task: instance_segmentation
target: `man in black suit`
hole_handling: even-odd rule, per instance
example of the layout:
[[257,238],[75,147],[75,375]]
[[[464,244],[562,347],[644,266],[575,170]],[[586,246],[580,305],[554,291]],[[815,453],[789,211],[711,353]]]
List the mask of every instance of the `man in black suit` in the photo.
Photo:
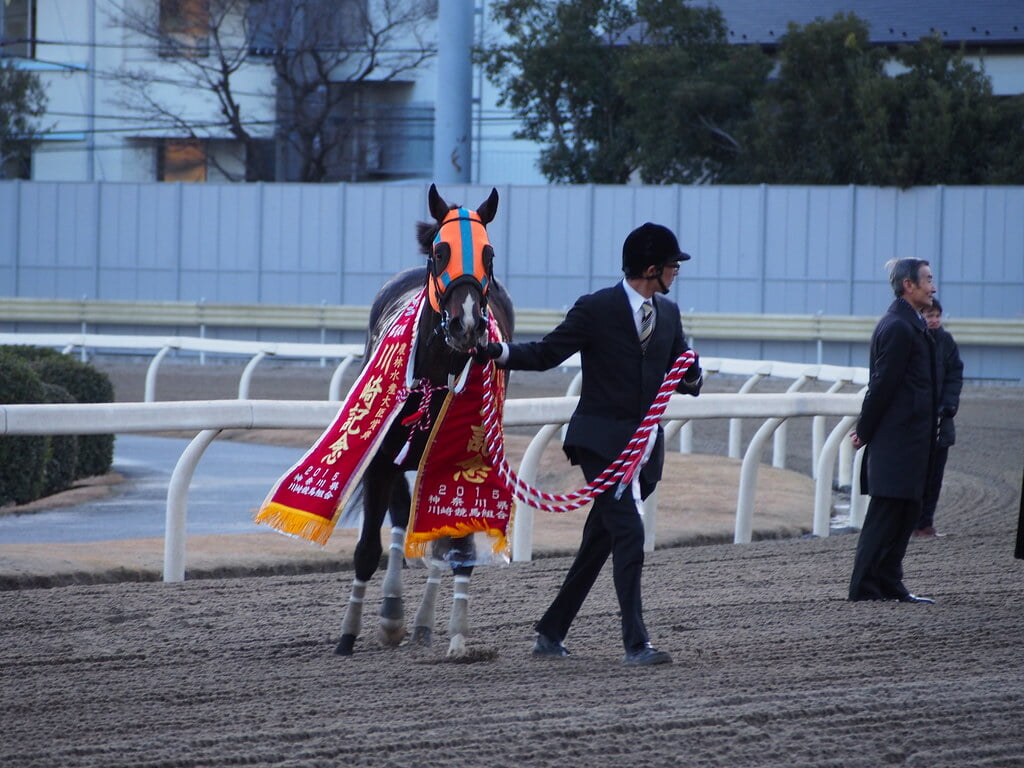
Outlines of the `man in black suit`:
[[935,288],[929,262],[917,259],[898,259],[888,263],[890,282],[897,298],[877,324],[871,340],[869,382],[856,427],[850,438],[855,449],[867,446],[862,468],[862,491],[872,496],[859,539],[849,589],[849,600],[896,600],[909,603],[932,603],[932,599],[915,596],[903,585],[902,561],[921,510],[929,464],[936,446],[936,415],[938,411],[937,361],[934,342],[920,313],[931,305]]
[[[681,326],[679,306],[666,297],[681,264],[691,256],[681,252],[675,235],[665,227],[647,222],[626,236],[622,254],[623,281],[579,298],[562,323],[540,341],[517,344],[491,344],[477,356],[480,361],[495,357],[500,367],[524,370],[548,370],[578,351],[582,359],[582,383],[579,403],[567,427],[563,448],[572,463],[579,465],[590,483],[619,456],[646,415],[669,369],[688,346]],[[651,647],[642,616],[641,581],[643,561],[644,527],[638,504],[654,490],[662,472],[664,436],[660,426],[647,449],[650,454],[634,482],[617,497],[614,487],[595,498],[584,527],[580,548],[553,603],[536,625],[537,637],[533,655],[563,657],[569,653],[562,642],[609,554],[613,560],[613,577],[620,610],[626,664],[639,665],[670,663],[670,654]],[[702,385],[701,369],[695,360],[676,390],[696,396]]]

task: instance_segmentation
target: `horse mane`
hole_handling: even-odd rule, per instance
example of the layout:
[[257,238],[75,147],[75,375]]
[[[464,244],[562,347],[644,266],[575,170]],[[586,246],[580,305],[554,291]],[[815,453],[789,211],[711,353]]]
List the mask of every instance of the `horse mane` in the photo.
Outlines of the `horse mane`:
[[[432,245],[440,227],[440,222],[429,223],[420,221],[416,223],[416,234],[420,249],[422,254],[427,255],[431,254]],[[454,210],[460,208],[461,204],[449,204],[449,210]]]

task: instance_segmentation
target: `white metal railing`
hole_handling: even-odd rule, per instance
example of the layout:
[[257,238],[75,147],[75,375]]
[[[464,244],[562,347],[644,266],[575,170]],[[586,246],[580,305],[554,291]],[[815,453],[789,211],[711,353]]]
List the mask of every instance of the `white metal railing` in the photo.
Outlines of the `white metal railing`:
[[[0,435],[95,434],[189,430],[200,431],[180,457],[170,479],[167,496],[163,577],[166,582],[184,580],[187,495],[192,475],[207,446],[224,429],[325,428],[336,415],[337,403],[314,401],[225,400],[180,402],[80,404],[0,405]],[[765,437],[788,418],[810,416],[837,417],[841,419],[826,441],[818,461],[813,526],[814,534],[826,537],[829,532],[831,471],[850,420],[859,412],[862,395],[793,392],[773,394],[707,394],[697,398],[673,396],[664,414],[667,421],[719,418],[763,418],[768,420],[748,448],[741,469],[734,539],[737,543],[750,542],[753,516],[753,499],[761,450]],[[578,400],[574,396],[552,398],[516,399],[505,402],[504,426],[541,426],[550,433],[569,420]],[[532,558],[533,509],[519,504],[513,536],[513,558],[520,562]],[[656,505],[645,507],[646,549],[653,549]],[[525,478],[528,468],[522,465],[520,473]]]
[[363,357],[364,344],[295,343],[248,341],[177,336],[115,335],[107,334],[58,334],[0,333],[0,345],[28,345],[58,348],[67,354],[77,350],[116,350],[138,352],[154,352],[145,377],[144,403],[155,401],[157,375],[161,362],[170,351],[178,350],[217,354],[246,356],[250,358],[239,378],[238,399],[248,399],[251,381],[257,365],[266,357],[305,359],[340,360],[332,375],[329,385],[328,399],[334,401],[341,400],[341,383],[348,368]]
[[[868,368],[725,358],[701,357],[700,365],[706,377],[716,374],[747,377],[738,390],[738,394],[752,393],[759,382],[773,377],[792,381],[786,392],[798,392],[811,382],[829,383],[828,393],[837,392],[847,385],[862,387],[868,384],[869,372]],[[692,424],[683,419],[665,424],[666,440],[679,434],[679,450],[684,453],[692,452]],[[812,426],[812,477],[817,477],[818,463],[825,437],[825,416],[814,415]],[[787,424],[783,421],[773,433],[773,467],[785,469],[788,435]],[[740,458],[742,431],[742,418],[731,418],[729,422],[728,457]],[[839,485],[850,486],[852,463],[849,456],[852,446],[844,444],[841,448]],[[566,390],[566,395],[579,395],[583,375],[578,372]],[[579,354],[570,357],[562,365],[568,368],[580,367]],[[543,445],[537,451],[543,452]]]
[[[366,331],[370,307],[326,304],[239,304],[195,302],[49,299],[14,297],[0,300],[0,322],[43,324],[75,324],[84,335],[92,325],[193,327],[200,331],[208,327],[317,329]],[[767,341],[867,342],[877,322],[877,316],[809,314],[805,315],[683,312],[682,321],[691,340],[713,339]],[[1004,346],[1024,346],[1024,318],[964,318],[950,317],[944,323],[961,345]],[[554,328],[564,317],[564,311],[538,308],[516,308],[516,332],[522,334],[542,334]]]

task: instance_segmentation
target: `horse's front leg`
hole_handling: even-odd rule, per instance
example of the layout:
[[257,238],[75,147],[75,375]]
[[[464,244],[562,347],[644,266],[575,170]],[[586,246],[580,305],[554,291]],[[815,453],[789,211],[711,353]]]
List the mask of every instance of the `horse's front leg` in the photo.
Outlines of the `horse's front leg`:
[[468,613],[469,587],[473,566],[460,566],[453,568],[454,579],[452,611],[448,627],[450,640],[448,656],[464,656],[467,651],[467,639],[469,634]]
[[465,656],[467,649],[467,639],[469,635],[468,609],[470,580],[476,558],[475,553],[475,537],[470,535],[464,537],[450,540],[450,550],[448,555],[454,578],[452,611],[448,627],[450,640],[448,652],[449,657]]

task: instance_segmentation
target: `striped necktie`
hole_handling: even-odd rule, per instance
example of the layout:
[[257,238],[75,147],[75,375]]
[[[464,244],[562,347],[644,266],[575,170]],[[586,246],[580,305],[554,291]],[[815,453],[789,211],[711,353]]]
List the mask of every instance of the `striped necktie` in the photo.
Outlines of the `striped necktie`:
[[642,349],[646,350],[648,344],[653,330],[653,321],[654,311],[651,303],[648,299],[641,304],[641,320],[639,332],[639,338]]

